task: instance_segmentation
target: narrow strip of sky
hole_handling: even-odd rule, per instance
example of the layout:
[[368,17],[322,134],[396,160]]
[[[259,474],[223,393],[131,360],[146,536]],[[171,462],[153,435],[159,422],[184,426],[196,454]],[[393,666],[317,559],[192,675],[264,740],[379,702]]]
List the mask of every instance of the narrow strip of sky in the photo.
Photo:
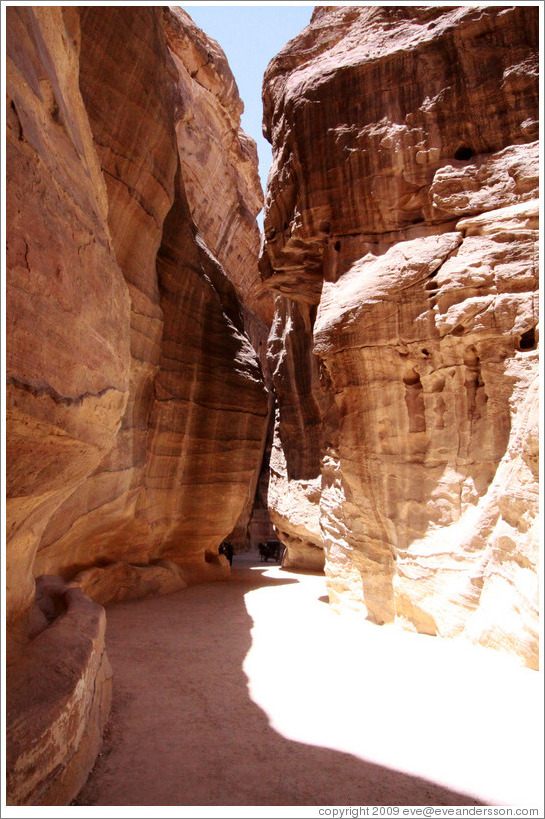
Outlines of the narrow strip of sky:
[[246,3],[237,6],[225,5],[195,5],[190,2],[179,4],[192,18],[198,27],[218,42],[224,51],[236,80],[245,109],[242,119],[242,128],[257,142],[260,176],[264,191],[271,162],[271,147],[262,135],[262,105],[261,94],[264,71],[272,58],[309,23],[315,4],[268,6],[256,6]]

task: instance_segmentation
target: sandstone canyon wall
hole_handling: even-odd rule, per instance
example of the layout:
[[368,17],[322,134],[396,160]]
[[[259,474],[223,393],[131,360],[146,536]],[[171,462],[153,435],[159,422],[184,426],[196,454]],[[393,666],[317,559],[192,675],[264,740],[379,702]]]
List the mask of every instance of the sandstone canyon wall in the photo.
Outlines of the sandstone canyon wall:
[[[195,580],[227,576],[228,567],[216,550],[254,499],[265,442],[269,399],[254,344],[265,337],[271,314],[270,296],[262,296],[257,264],[259,232],[254,219],[262,204],[255,145],[240,129],[241,101],[223,53],[180,9],[141,7],[14,7],[7,10],[7,485],[8,748],[10,804],[52,804],[72,797],[92,763],[108,708],[109,672],[104,651],[104,616],[97,603],[179,588]],[[41,731],[50,738],[47,753],[35,755]],[[37,596],[35,577],[58,575],[58,581],[39,580]],[[73,585],[78,585],[96,601],[87,601]]]
[[361,610],[375,623],[398,622],[421,633],[457,636],[516,654],[532,668],[537,665],[538,453],[538,12],[536,7],[446,8],[317,7],[309,26],[270,63],[264,81],[264,131],[272,143],[274,160],[266,198],[265,245],[259,267],[276,299],[269,349],[277,406],[269,495],[270,514],[288,548],[288,565],[325,567],[331,603]]

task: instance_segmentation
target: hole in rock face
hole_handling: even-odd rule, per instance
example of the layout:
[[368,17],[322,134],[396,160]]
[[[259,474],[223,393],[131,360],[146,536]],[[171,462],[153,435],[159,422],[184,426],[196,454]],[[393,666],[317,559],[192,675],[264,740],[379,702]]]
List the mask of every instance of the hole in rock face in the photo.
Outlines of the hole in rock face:
[[334,247],[335,251],[339,252],[341,247],[341,243],[340,240],[337,240],[334,245]]
[[521,335],[519,343],[519,350],[530,350],[535,349],[536,345],[536,339],[535,326]]
[[420,433],[426,431],[425,402],[424,402],[422,385],[416,372],[417,382],[407,380],[407,377],[403,379],[405,383],[405,402],[408,414],[408,431],[411,433]]
[[472,157],[474,152],[470,147],[466,146],[460,146],[456,151],[454,155],[455,159],[462,161],[468,161]]
[[428,352],[427,348],[422,348],[421,353],[426,357],[430,355],[429,350]]

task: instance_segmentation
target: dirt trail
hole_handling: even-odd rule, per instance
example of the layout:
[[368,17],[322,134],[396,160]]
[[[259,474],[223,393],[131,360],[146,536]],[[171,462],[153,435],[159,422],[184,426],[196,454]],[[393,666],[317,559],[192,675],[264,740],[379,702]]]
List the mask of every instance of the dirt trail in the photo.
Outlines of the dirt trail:
[[[335,615],[324,602],[325,586],[322,577],[290,573],[265,564],[252,567],[247,558],[235,557],[231,581],[195,586],[175,594],[119,604],[108,609],[108,654],[115,673],[113,707],[102,754],[75,804],[121,806],[434,805],[514,804],[505,797],[519,798],[517,788],[527,793],[534,774],[530,756],[519,747],[492,752],[497,736],[484,737],[469,703],[490,683],[486,676],[465,694],[458,688],[457,701],[448,701],[451,690],[435,690],[451,674],[442,641],[371,627],[354,618]],[[508,709],[511,685],[523,685],[523,693],[533,697],[531,673],[516,667],[502,695]],[[510,664],[477,665],[473,653],[467,670],[474,674],[490,666],[491,681],[499,669],[513,669]],[[446,750],[464,737],[466,741],[463,764],[456,746],[451,758]],[[445,734],[434,710],[451,713]],[[478,762],[487,752],[493,756],[490,772]],[[460,769],[452,771],[452,758],[461,760]],[[495,724],[484,716],[484,727]]]

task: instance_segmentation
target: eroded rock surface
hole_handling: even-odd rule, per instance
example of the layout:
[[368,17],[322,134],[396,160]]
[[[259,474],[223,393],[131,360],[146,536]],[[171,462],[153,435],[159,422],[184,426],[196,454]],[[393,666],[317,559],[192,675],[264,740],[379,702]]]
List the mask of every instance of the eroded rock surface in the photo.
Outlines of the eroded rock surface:
[[129,388],[129,295],[113,249],[108,224],[107,191],[78,83],[79,20],[70,9],[10,8],[7,18],[10,35],[7,39],[7,259],[6,317],[7,357],[7,605],[8,623],[30,606],[34,592],[33,569],[34,556],[47,521],[78,484],[95,469],[112,446],[127,403]]
[[[88,8],[66,15],[63,59],[72,73],[65,79],[67,100],[56,90],[64,126],[30,100],[18,101],[26,85],[12,67],[14,108],[24,110],[22,130],[14,122],[10,147],[35,158],[34,136],[46,164],[65,164],[52,186],[67,197],[80,179],[82,202],[69,200],[70,218],[78,227],[77,237],[67,235],[62,248],[64,266],[81,271],[82,287],[64,274],[75,304],[53,292],[54,310],[44,308],[51,286],[31,289],[35,275],[50,279],[50,250],[40,256],[31,249],[41,234],[31,228],[34,206],[58,246],[62,237],[60,209],[44,208],[40,197],[21,198],[29,179],[19,184],[21,160],[10,157],[10,245],[18,256],[11,265],[10,356],[8,375],[19,414],[24,403],[42,424],[40,406],[51,404],[57,420],[52,442],[67,461],[65,476],[51,444],[39,463],[39,480],[52,467],[59,492],[33,478],[37,464],[27,465],[14,433],[10,432],[10,506],[21,508],[18,536],[26,546],[9,546],[22,567],[10,587],[26,590],[15,612],[30,601],[33,574],[61,574],[66,580],[97,564],[124,562],[143,564],[166,559],[208,566],[204,558],[232,530],[244,505],[253,498],[264,441],[268,408],[261,370],[245,328],[245,313],[236,292],[256,290],[258,237],[255,215],[261,203],[254,152],[239,127],[241,104],[223,54],[182,12],[156,9]],[[220,225],[222,198],[216,194],[205,163],[193,156],[183,113],[190,111],[212,127],[228,119],[214,163],[227,191],[224,217],[231,225],[229,237],[216,235],[208,224],[198,234],[184,184],[205,186],[193,197]],[[192,79],[180,56],[191,66],[195,51],[210,48],[214,56],[206,70],[216,83],[208,91]],[[63,416],[84,416],[89,429],[75,445],[81,450],[90,437],[91,452],[77,457],[66,438],[74,423]],[[77,112],[90,158],[83,167],[77,151],[64,145],[75,127]],[[55,142],[44,147],[40,129],[30,130],[24,117],[47,115]],[[102,242],[81,239],[80,211],[98,236]],[[23,280],[29,295],[22,306],[18,281],[29,262],[32,276]],[[28,528],[29,511],[40,500],[39,524]],[[24,425],[31,455],[38,434]],[[58,44],[48,71],[57,75]],[[34,357],[29,325],[40,346]],[[26,45],[13,40],[17,60]],[[63,286],[62,271],[56,273],[57,290]],[[85,251],[93,264],[88,277]],[[60,383],[78,377],[83,384]],[[89,196],[98,200],[90,211]],[[76,114],[64,109],[73,102]]]
[[112,671],[105,652],[106,617],[103,608],[85,597],[80,589],[68,588],[61,581],[53,584],[38,583],[40,614],[47,621],[16,663],[8,663],[6,677],[7,698],[6,707],[6,796],[8,805],[52,805],[69,804],[84,783],[100,749],[103,731],[110,709]]
[[[100,603],[182,588],[189,583],[229,576],[228,564],[216,554],[219,543],[230,533],[255,493],[267,429],[269,400],[254,343],[266,333],[267,298],[260,298],[257,259],[259,241],[255,218],[262,201],[253,142],[240,131],[241,101],[222,52],[183,12],[156,7],[66,8],[28,7],[8,10],[7,103],[8,120],[7,195],[8,274],[7,290],[8,518],[7,573],[9,657],[15,680],[19,667],[36,674],[33,657],[53,626],[37,628],[32,606],[36,576],[54,575],[78,585]],[[13,779],[12,800],[71,799],[70,789],[54,784],[65,762],[50,770],[42,756],[29,759],[34,785]],[[75,737],[74,756],[93,712],[84,701],[99,671],[90,665],[77,692],[69,721]],[[195,155],[188,122],[191,114],[209,139],[210,163]],[[43,720],[60,717],[66,704],[44,702]],[[195,54],[211,52],[207,69],[192,76]],[[25,708],[24,695],[14,701],[12,713]],[[224,211],[216,185],[225,191]],[[241,304],[241,293],[251,296],[248,305]],[[52,662],[57,645],[51,632]]]
[[258,174],[257,147],[240,127],[240,118],[244,108],[238,94],[236,83],[224,54],[218,44],[199,29],[182,9],[172,7],[165,17],[167,42],[177,70],[177,88],[179,112],[176,129],[186,194],[193,218],[208,247],[229,274],[242,303],[269,326],[272,318],[272,297],[263,287],[255,262],[260,248],[260,234],[255,217],[263,205],[263,194]]
[[538,17],[536,8],[318,8],[310,25],[269,64],[264,83],[265,129],[273,145],[274,164],[268,187],[262,275],[278,298],[269,346],[278,405],[269,497],[271,512],[294,564],[317,563],[316,552],[323,548],[331,602],[360,609],[377,624],[397,620],[410,629],[446,636],[464,635],[474,641],[516,653],[531,667],[537,664],[538,439],[537,96]]

